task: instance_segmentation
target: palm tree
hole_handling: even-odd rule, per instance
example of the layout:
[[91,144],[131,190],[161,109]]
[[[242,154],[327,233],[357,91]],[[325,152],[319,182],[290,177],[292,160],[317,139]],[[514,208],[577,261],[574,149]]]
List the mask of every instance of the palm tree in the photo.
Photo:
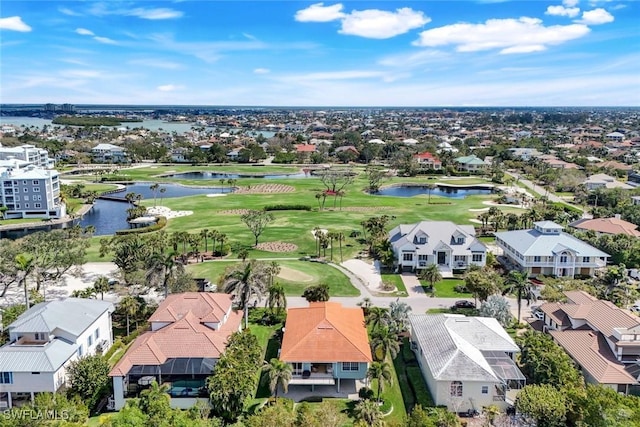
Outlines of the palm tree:
[[222,179],[219,179],[219,181],[222,187],[222,191],[220,192],[224,193],[224,185],[226,181],[224,178],[220,178]]
[[532,286],[528,278],[528,274],[525,272],[521,272],[514,270],[509,272],[507,279],[505,282],[505,288],[503,291],[503,295],[509,293],[514,293],[516,294],[518,310],[518,323],[521,319],[521,307],[522,299],[526,299],[528,306],[532,300],[536,301],[536,296],[533,292]]
[[226,234],[218,232],[216,232],[216,237],[220,244],[220,256],[224,255],[223,254],[224,245],[228,240]]
[[35,268],[33,256],[26,253],[20,253],[15,256],[15,265],[17,270],[21,272],[20,277],[19,283],[24,289],[25,300],[25,304],[27,311],[29,308],[29,297],[26,280],[28,276],[33,270]]
[[104,292],[108,292],[110,288],[109,283],[109,279],[105,276],[99,276],[94,283],[93,288],[94,292],[99,292],[101,295],[101,300],[104,300]]
[[159,189],[160,197],[160,203],[162,206],[162,202],[164,193],[166,193],[167,190],[166,187],[163,187]]
[[340,260],[341,264],[343,262],[342,247],[342,243],[345,239],[345,237],[344,233],[340,232],[337,232],[335,237],[336,239],[339,243],[340,256]]
[[208,250],[208,238],[211,237],[212,237],[212,233],[207,229],[203,229],[200,233],[200,237],[204,240],[205,246],[205,255]]
[[382,327],[388,326],[391,320],[388,310],[380,307],[370,307],[367,314],[366,319],[366,323],[373,331]]
[[367,372],[367,378],[371,380],[378,380],[377,391],[377,402],[380,403],[381,397],[381,393],[383,386],[383,382],[390,384],[392,383],[392,379],[391,368],[389,363],[385,361],[379,362],[375,361],[371,363],[371,364]]
[[390,353],[392,358],[395,358],[399,351],[399,342],[397,333],[386,326],[384,326],[374,330],[371,334],[371,345],[375,360],[381,361],[385,359],[387,353]]
[[419,278],[428,282],[429,282],[431,289],[433,289],[435,284],[436,283],[442,280],[442,276],[438,267],[436,264],[431,264],[426,268],[421,270],[419,274]]
[[383,425],[384,423],[382,418],[383,414],[381,413],[380,406],[375,402],[371,400],[365,399],[356,404],[354,411],[354,415],[356,419],[362,421],[366,425],[372,427],[378,427]]
[[149,267],[147,272],[147,276],[150,282],[155,282],[159,279],[164,290],[164,297],[167,298],[168,294],[168,286],[171,279],[184,272],[184,267],[182,263],[176,262],[176,254],[173,252],[167,255],[160,253],[153,254],[149,261]]
[[436,187],[436,185],[434,184],[427,184],[426,186],[428,190],[428,204],[430,204],[430,201],[431,193]]
[[154,207],[156,207],[157,192],[159,188],[159,184],[157,183],[155,183],[150,186],[150,190],[153,192],[154,196]]
[[222,279],[224,292],[233,294],[239,297],[238,303],[238,307],[244,311],[245,321],[245,327],[248,328],[248,305],[249,301],[252,297],[261,298],[265,290],[266,276],[255,260],[241,265],[242,269],[233,269],[225,273]]
[[170,395],[168,394],[170,387],[167,383],[161,385],[155,380],[153,380],[149,388],[142,391],[141,393],[139,402],[140,408],[150,419],[149,425],[158,425],[165,416],[170,408]]
[[278,387],[282,386],[284,393],[288,393],[288,385],[292,377],[292,367],[291,365],[276,358],[272,358],[269,363],[265,363],[262,369],[267,375],[270,391],[275,394],[276,399],[278,395]]
[[389,308],[389,315],[394,325],[394,329],[398,332],[405,332],[408,328],[408,318],[409,312],[413,309],[407,303],[399,301],[399,297],[397,300],[390,303]]
[[139,303],[137,299],[131,295],[126,295],[128,296],[123,297],[119,304],[120,307],[124,312],[126,316],[127,336],[130,335],[130,317],[136,315],[140,307]]
[[276,283],[269,286],[268,291],[269,294],[267,304],[272,313],[275,308],[280,315],[285,309],[286,311],[287,303],[284,287],[280,283]]

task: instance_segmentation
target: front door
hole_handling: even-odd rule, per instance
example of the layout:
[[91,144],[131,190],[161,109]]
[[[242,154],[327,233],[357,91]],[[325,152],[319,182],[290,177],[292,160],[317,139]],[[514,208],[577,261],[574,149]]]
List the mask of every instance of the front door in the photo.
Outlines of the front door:
[[445,252],[438,252],[437,259],[437,263],[440,265],[445,264],[446,254]]

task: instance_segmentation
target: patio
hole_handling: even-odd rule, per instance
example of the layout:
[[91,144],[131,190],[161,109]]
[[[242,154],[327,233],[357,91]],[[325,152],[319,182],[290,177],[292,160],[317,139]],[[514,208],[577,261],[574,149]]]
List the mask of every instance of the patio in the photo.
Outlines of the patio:
[[280,387],[278,395],[292,399],[294,402],[311,401],[320,401],[324,398],[338,398],[354,400],[358,400],[358,390],[365,385],[363,381],[343,379],[341,382],[340,393],[335,385],[294,385],[290,384],[286,395]]

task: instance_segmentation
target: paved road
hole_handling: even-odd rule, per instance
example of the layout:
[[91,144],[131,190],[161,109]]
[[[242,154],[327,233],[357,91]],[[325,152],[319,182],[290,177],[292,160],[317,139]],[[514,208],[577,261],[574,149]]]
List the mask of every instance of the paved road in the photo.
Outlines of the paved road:
[[557,202],[569,205],[578,209],[583,210],[580,206],[570,204],[565,200],[546,190],[546,189],[536,184],[529,180],[524,178],[519,174],[515,172],[504,172],[509,175],[525,186],[542,196],[548,197],[548,200],[552,202]]

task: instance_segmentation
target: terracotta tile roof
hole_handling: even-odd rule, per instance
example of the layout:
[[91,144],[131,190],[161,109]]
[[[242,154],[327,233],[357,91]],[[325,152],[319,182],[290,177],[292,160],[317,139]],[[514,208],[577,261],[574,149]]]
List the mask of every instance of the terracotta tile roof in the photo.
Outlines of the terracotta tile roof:
[[637,382],[625,369],[625,365],[617,361],[614,356],[603,335],[595,331],[579,330],[573,330],[569,331],[549,331],[553,337],[577,363],[597,381],[602,384],[636,384]]
[[315,152],[316,150],[316,146],[314,145],[300,144],[295,145],[297,153],[306,152]]
[[[186,310],[181,318],[158,330],[146,332],[136,339],[126,353],[110,372],[109,376],[125,376],[134,365],[161,365],[169,359],[180,358],[219,358],[224,351],[227,339],[233,332],[238,331],[242,321],[242,312],[231,312],[226,320],[217,331],[204,325],[204,322],[210,322],[213,317],[210,313],[203,312],[195,313],[201,306],[202,301],[209,301],[209,297],[195,299],[187,298],[179,298],[181,294],[176,294],[173,303],[165,303],[171,296],[164,301],[152,317],[156,316],[159,310],[164,310],[157,318],[164,319],[167,314],[173,315],[169,309],[173,306],[184,310],[185,306],[175,300],[191,301],[195,310]],[[219,308],[212,307],[212,312]]]
[[545,303],[540,306],[540,310],[542,311],[560,326],[563,327],[571,326],[570,320],[566,314],[562,309],[564,304],[558,303]]
[[372,362],[372,357],[367,332],[365,327],[363,311],[359,308],[344,308],[340,303],[330,302],[315,302],[304,308],[294,308],[288,310],[280,356],[281,360],[288,362]]
[[229,310],[232,304],[232,297],[230,294],[206,292],[186,292],[178,294],[171,294],[161,303],[157,309],[149,319],[149,322],[173,322],[179,320],[189,312],[193,313],[196,317],[202,319],[203,322],[209,322],[216,323],[220,321]]
[[636,237],[640,237],[640,233],[636,224],[634,224],[615,217],[612,218],[581,219],[570,224],[571,227],[584,230],[590,230],[602,233],[611,234],[624,234]]
[[589,304],[594,302],[598,300],[597,298],[583,291],[575,290],[577,291],[569,291],[563,292],[568,299],[568,300],[574,304]]

